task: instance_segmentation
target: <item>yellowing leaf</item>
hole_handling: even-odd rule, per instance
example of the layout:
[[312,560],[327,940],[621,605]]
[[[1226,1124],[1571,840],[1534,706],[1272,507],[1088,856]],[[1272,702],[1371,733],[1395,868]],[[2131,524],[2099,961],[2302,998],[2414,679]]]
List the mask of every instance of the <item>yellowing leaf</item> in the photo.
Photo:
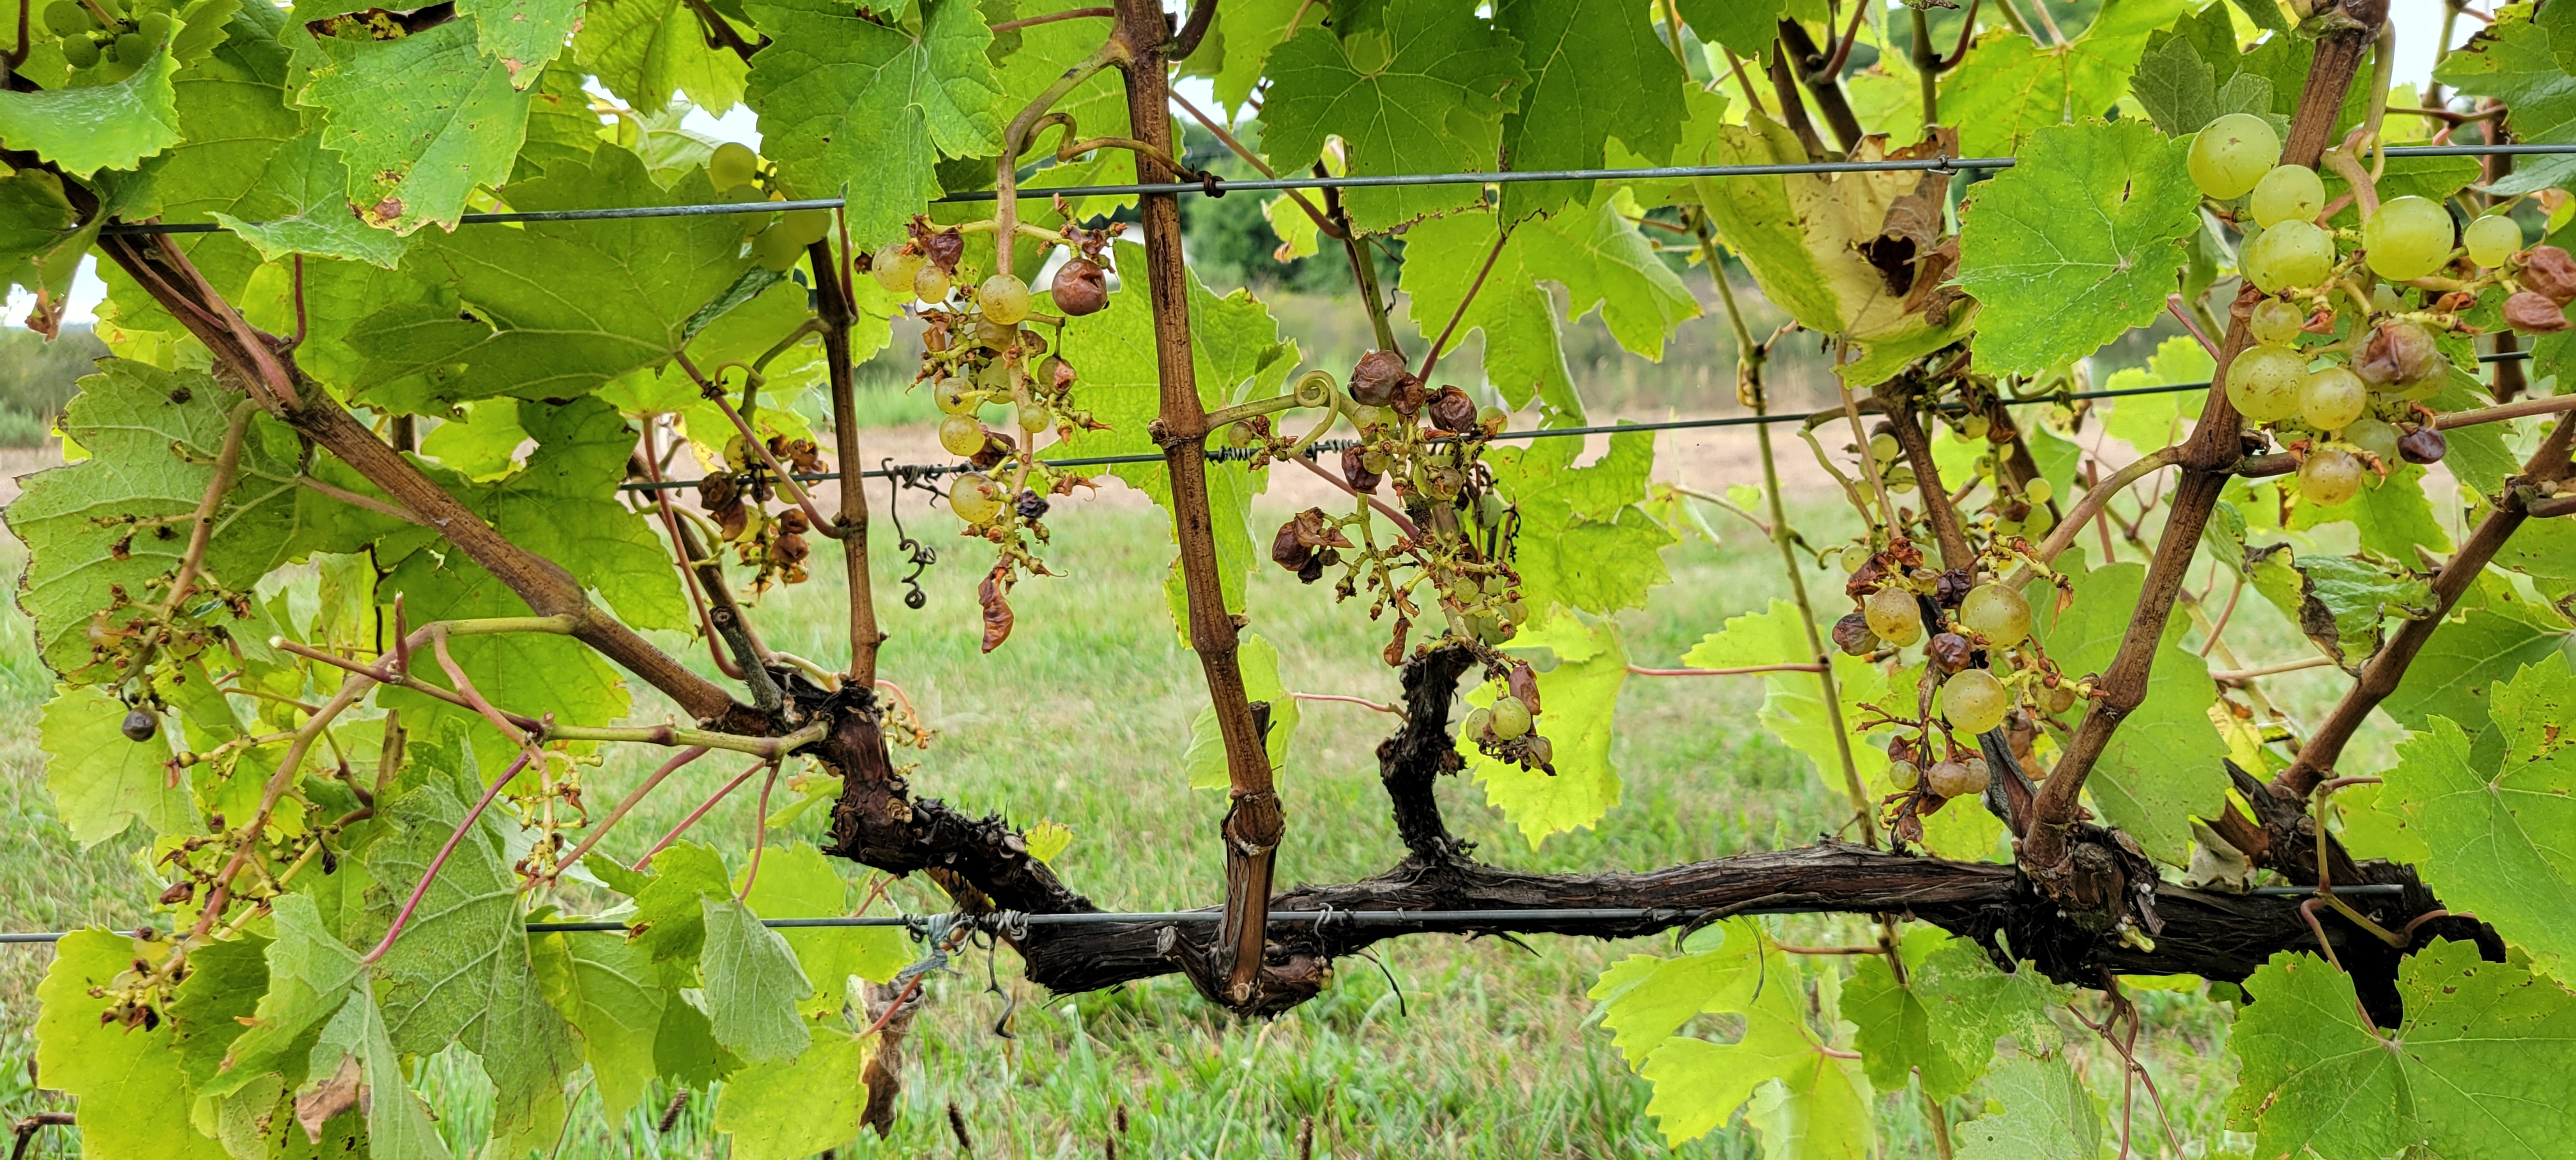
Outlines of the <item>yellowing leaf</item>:
[[[1560,611],[1546,621],[1532,620],[1507,646],[1507,651],[1524,656],[1541,649],[1552,649],[1556,664],[1536,675],[1542,709],[1533,731],[1552,742],[1554,773],[1482,756],[1462,731],[1457,748],[1471,759],[1466,773],[1482,785],[1487,801],[1503,810],[1535,848],[1550,834],[1592,825],[1619,802],[1622,784],[1610,757],[1613,712],[1627,673],[1627,657],[1612,626],[1590,627],[1569,612]],[[1490,683],[1469,693],[1469,704],[1489,704],[1496,696]]]

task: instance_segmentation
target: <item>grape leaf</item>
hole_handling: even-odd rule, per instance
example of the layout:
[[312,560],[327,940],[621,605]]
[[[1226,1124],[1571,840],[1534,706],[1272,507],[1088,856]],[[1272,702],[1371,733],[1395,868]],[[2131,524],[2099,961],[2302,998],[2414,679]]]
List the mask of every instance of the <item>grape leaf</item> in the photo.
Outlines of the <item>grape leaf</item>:
[[2397,690],[2382,704],[2386,713],[2412,732],[2426,730],[2434,717],[2446,717],[2465,730],[2473,729],[2473,763],[2483,767],[2502,759],[2501,733],[2490,723],[2490,687],[2527,666],[2567,652],[2576,639],[2567,621],[2551,606],[2522,596],[2499,578],[2490,578],[2465,593],[2452,612],[2454,619],[2435,631],[2401,677]]
[[31,91],[0,91],[0,145],[35,153],[68,173],[87,178],[101,169],[126,170],[182,140],[172,81],[181,64],[167,43],[156,48],[132,74],[113,82]]
[[2142,121],[2101,122],[2088,119],[2073,125],[2045,127],[2032,134],[2015,167],[1982,184],[1962,212],[1959,284],[1983,303],[1974,348],[1982,371],[2039,374],[2053,366],[2089,356],[2119,334],[2149,322],[2160,312],[2187,257],[2184,243],[2199,226],[2199,194],[2185,171],[2186,144],[2166,139]]
[[115,987],[139,955],[150,953],[156,960],[170,952],[166,944],[156,949],[111,931],[91,929],[72,932],[55,944],[55,958],[37,989],[36,1048],[34,1064],[45,1085],[78,1097],[83,1155],[168,1157],[177,1160],[227,1160],[223,1147],[192,1129],[180,1055],[172,1048],[173,1029],[166,1024],[150,1028],[128,1025],[114,1016],[113,996],[92,997],[92,989]]
[[1699,316],[1698,302],[1626,216],[1615,193],[1588,207],[1570,207],[1550,218],[1523,222],[1499,240],[1497,214],[1464,212],[1419,223],[1406,232],[1405,288],[1420,326],[1446,328],[1446,319],[1459,318],[1454,342],[1476,329],[1485,332],[1485,373],[1508,409],[1519,410],[1537,397],[1549,419],[1580,425],[1585,414],[1566,363],[1555,297],[1539,283],[1553,281],[1567,288],[1566,320],[1573,321],[1597,308],[1614,338],[1630,352],[1660,360],[1665,337],[1682,321]]
[[[852,976],[885,983],[914,958],[900,929],[878,928],[805,928],[780,931],[800,967],[816,984],[804,1003],[807,1013],[837,1013],[845,1001],[845,981]],[[760,871],[744,901],[755,913],[768,918],[842,917],[853,912],[848,899],[850,886],[816,847],[802,841],[771,845],[764,851]]]
[[714,1128],[731,1136],[731,1155],[742,1160],[792,1160],[841,1147],[859,1134],[869,1094],[862,1075],[877,1046],[874,1034],[855,1036],[836,1027],[812,1027],[810,1044],[792,1065],[748,1069],[727,1082],[717,1099]]
[[1601,1023],[1613,1032],[1613,1041],[1632,1068],[1637,1067],[1693,1017],[1709,1009],[1728,1009],[1727,1004],[1741,1003],[1764,952],[1757,929],[1742,919],[1713,928],[1723,939],[1717,946],[1672,958],[1632,953],[1604,970],[1587,995],[1601,1004]]
[[275,939],[266,950],[269,986],[259,999],[254,1020],[231,1044],[216,1078],[199,1086],[202,1092],[219,1095],[236,1091],[261,1075],[292,1068],[292,1075],[301,1076],[303,1048],[343,1004],[351,988],[365,977],[359,955],[342,943],[330,927],[312,895],[292,892],[272,901]]
[[634,899],[635,911],[630,926],[632,941],[658,962],[695,963],[702,954],[705,932],[701,900],[731,897],[732,890],[722,859],[711,847],[682,840],[652,856],[653,873],[647,875],[606,864],[588,863],[610,886]]
[[1987,1114],[1955,1129],[1960,1160],[2098,1160],[2103,1145],[2100,1120],[2091,1093],[2061,1057],[2023,1057],[2002,1062],[1986,1080],[1987,1099],[2004,1105],[2001,1114]]
[[973,0],[925,0],[918,33],[879,24],[842,5],[819,0],[753,0],[745,7],[772,42],[752,60],[745,100],[760,115],[765,149],[797,197],[848,197],[844,215],[853,244],[869,246],[898,237],[908,219],[944,191],[932,161],[937,157],[981,157],[997,153],[1009,111],[985,50],[993,37]]
[[[1470,0],[1388,0],[1381,26],[1339,34],[1324,27],[1308,27],[1273,51],[1267,70],[1272,83],[1263,104],[1264,147],[1277,169],[1302,170],[1322,154],[1328,135],[1344,139],[1352,175],[1493,171],[1498,166],[1504,116],[1519,107],[1529,81],[1516,40],[1472,14]],[[1473,185],[1350,189],[1344,198],[1355,228],[1380,233],[1426,216],[1474,205],[1482,195]]]
[[1671,579],[1657,551],[1675,536],[1640,507],[1652,467],[1654,435],[1644,432],[1612,434],[1607,454],[1589,466],[1573,466],[1581,447],[1567,439],[1536,440],[1524,447],[1496,447],[1485,453],[1499,493],[1512,503],[1520,518],[1515,560],[1525,601],[1536,611],[1559,605],[1602,614],[1644,605],[1649,590]]
[[2382,623],[2388,617],[2418,618],[2431,614],[2434,608],[2430,582],[2410,573],[2394,572],[2385,564],[2362,558],[2319,553],[2295,560],[2287,544],[2247,551],[2244,570],[2255,589],[2348,671],[2354,671],[2378,650],[2383,638]]
[[716,1041],[748,1063],[791,1059],[805,1051],[809,1037],[796,1009],[798,1001],[814,992],[814,987],[781,933],[764,927],[748,906],[731,897],[700,900],[706,937],[699,959],[707,1012]]
[[2154,30],[2169,24],[2186,10],[2182,0],[2111,0],[2080,37],[2068,44],[2042,49],[2025,34],[1997,27],[1979,38],[1955,72],[1940,84],[1939,106],[1944,118],[1960,127],[1959,147],[1963,156],[2020,155],[2037,129],[2105,115],[2121,98]]
[[259,251],[260,257],[275,262],[298,253],[360,261],[393,270],[409,247],[409,237],[368,226],[347,212],[347,167],[333,151],[323,148],[318,136],[304,135],[285,140],[269,157],[266,166],[242,200],[258,204],[258,220],[246,220],[233,212],[213,211],[209,215]]
[[94,236],[93,226],[83,226],[80,214],[65,196],[60,176],[29,166],[0,179],[0,290],[14,284],[49,302],[60,303],[68,295],[74,275]]
[[565,42],[582,22],[583,0],[458,0],[457,13],[460,18],[471,17],[477,27],[479,52],[500,61],[515,89],[528,89],[535,85],[544,66],[565,50]]
[[[2233,73],[2222,80],[2191,39],[2177,36],[2145,50],[2132,81],[2132,91],[2158,129],[2175,138],[2194,133],[2218,117],[2231,113],[2269,114],[2274,102],[2270,79],[2255,73],[2234,70],[2232,35],[2225,64]],[[2214,5],[2206,12],[2217,12],[2220,25],[2227,23],[2223,7]]]
[[155,835],[185,835],[196,828],[197,817],[185,774],[173,778],[169,765],[172,756],[166,739],[131,742],[118,730],[128,707],[102,689],[57,686],[54,697],[45,704],[38,729],[38,746],[47,759],[45,781],[63,824],[75,841],[89,847],[122,833],[138,820]]
[[666,1004],[672,1002],[647,952],[614,933],[557,933],[531,939],[531,949],[540,984],[549,1002],[578,1031],[602,1101],[602,1116],[610,1123],[621,1121],[656,1075],[655,1044]]
[[[2187,818],[2217,816],[2228,788],[2221,763],[2227,748],[2205,712],[2217,699],[2205,660],[2177,645],[2182,624],[2176,620],[2158,646],[2144,700],[2122,722],[2091,771],[2085,786],[2109,823],[2128,833],[2149,856],[2176,866],[2186,864],[2191,837]],[[2078,573],[2063,559],[2060,568],[2073,574],[2074,604],[2061,612],[2045,600],[2034,618],[2034,633],[2066,675],[2100,673],[2109,667],[2140,598],[2145,569],[2139,564],[2115,564]]]
[[1856,1039],[1872,1084],[1882,1090],[1903,1090],[1911,1073],[1919,1071],[1925,1093],[1941,1101],[1964,1094],[1988,1070],[1997,1040],[2012,1034],[2026,1054],[2054,1044],[2057,1034],[2045,1011],[2066,993],[2029,968],[2010,975],[1997,970],[1974,941],[1952,938],[1936,928],[1921,927],[1908,932],[1901,947],[1908,978],[1900,985],[1883,957],[1860,958],[1856,975],[1843,987],[1840,1011],[1857,1029]]
[[1778,21],[1786,12],[1786,4],[1780,0],[1677,0],[1677,10],[1692,31],[1705,40],[1715,41],[1748,59],[1748,66],[1765,59],[1779,33]]
[[523,141],[530,97],[513,86],[510,67],[477,52],[474,24],[452,21],[388,41],[319,37],[314,42],[328,63],[313,72],[299,99],[328,113],[321,143],[342,156],[348,171],[347,199],[366,223],[408,235],[428,223],[452,230],[475,188],[504,182]]
[[2307,1149],[2328,1160],[2391,1155],[2412,1148],[2439,1155],[2511,1158],[2559,1156],[2576,1123],[2562,1097],[2566,1071],[2576,1065],[2576,996],[2532,971],[2521,955],[2501,964],[2482,962],[2474,944],[2439,941],[2405,960],[2398,979],[2407,1019],[2393,1034],[2362,1023],[2351,978],[2316,956],[2281,952],[2242,985],[2256,1001],[2243,1008],[2227,1047],[2240,1061],[2240,1085],[2228,1102],[2230,1129],[2256,1132],[2258,1157],[2290,1156]]
[[[1292,741],[1301,717],[1297,702],[1280,678],[1278,649],[1258,633],[1245,632],[1238,640],[1238,656],[1248,701],[1268,705],[1268,729],[1265,747],[1274,775],[1285,775],[1289,769]],[[1201,708],[1192,721],[1189,745],[1182,760],[1192,789],[1224,789],[1231,785],[1225,750],[1213,707]]]
[[[1656,165],[1668,164],[1680,140],[1679,124],[1685,115],[1683,69],[1646,14],[1619,0],[1506,0],[1495,7],[1496,25],[1518,43],[1529,86],[1517,109],[1504,118],[1502,148],[1512,170],[1602,169],[1606,139],[1616,135],[1630,152]],[[1506,185],[1501,213],[1508,222],[1550,213],[1593,200],[1593,182],[1547,182]]]
[[[1302,0],[1250,0],[1222,5],[1218,10],[1208,43],[1222,51],[1222,63],[1212,74],[1214,98],[1225,106],[1229,120],[1240,119],[1241,111],[1257,87],[1273,51],[1295,33],[1291,23],[1310,7]],[[1005,91],[1024,91],[1015,85]]]
[[[2418,545],[2429,551],[2448,551],[2450,539],[2436,519],[2423,487],[2425,468],[2397,461],[2385,478],[2374,472],[2365,474],[2362,491],[2348,502],[2330,508],[2302,502],[2292,507],[2288,529],[2303,531],[2330,523],[2349,522],[2356,526],[2363,548],[2395,560],[2414,558]],[[2294,490],[2294,485],[2285,479],[2273,485],[2285,491]]]
[[[2576,79],[2553,52],[2552,35],[2535,21],[2527,7],[2499,12],[2496,21],[2458,50],[2443,57],[2433,77],[2464,94],[2493,97],[2510,107],[2515,141],[2558,145],[2576,141]],[[2496,196],[2511,196],[2563,185],[2576,175],[2576,155],[2540,155],[2517,158],[2513,170],[2488,188]]]
[[1856,1062],[1829,1055],[1830,1046],[1807,1025],[1800,971],[1783,956],[1764,954],[1759,961],[1768,984],[1752,988],[1749,996],[1713,1001],[1703,1009],[1738,1012],[1745,1018],[1745,1030],[1739,1042],[1725,1045],[1680,1034],[1664,1041],[1638,1070],[1655,1088],[1648,1108],[1668,1144],[1677,1145],[1715,1130],[1750,1100],[1749,1120],[1765,1130],[1766,1145],[1780,1145],[1787,1126],[1797,1127],[1798,1156],[1866,1158],[1872,1151],[1869,1085]]
[[730,109],[743,99],[748,66],[736,53],[709,43],[699,19],[686,0],[588,0],[573,42],[574,57],[582,71],[596,75],[604,86],[633,106],[658,109],[677,90],[706,110]]
[[273,940],[254,934],[209,942],[190,952],[187,973],[174,992],[167,1014],[173,1033],[172,1044],[191,1090],[201,1087],[217,1073],[232,1044],[246,1029],[270,983],[266,954]]
[[[1480,783],[1488,802],[1500,808],[1536,849],[1548,835],[1594,824],[1620,801],[1622,782],[1610,756],[1614,707],[1627,675],[1627,659],[1613,626],[1591,627],[1564,611],[1544,620],[1534,618],[1505,646],[1510,653],[1526,656],[1542,649],[1551,651],[1556,664],[1536,674],[1542,709],[1533,731],[1551,741],[1553,772],[1483,756],[1462,729],[1457,748],[1470,759],[1466,773]],[[1469,692],[1469,704],[1482,706],[1495,700],[1495,687],[1489,683]]]
[[430,1119],[426,1107],[410,1087],[374,996],[364,987],[356,987],[313,1046],[306,1070],[314,1078],[299,1095],[299,1108],[315,1087],[336,1083],[355,1084],[351,1097],[364,1110],[371,1156],[392,1160],[447,1160],[450,1154]]
[[2489,711],[2505,744],[2500,762],[2475,760],[2470,737],[2459,723],[2437,716],[2398,747],[2399,764],[2390,772],[2375,808],[2399,813],[2429,848],[2422,873],[2453,910],[2473,911],[2533,954],[2543,969],[2563,974],[2576,949],[2576,821],[2576,754],[2564,753],[2557,734],[2576,716],[2576,676],[2562,656],[2519,667],[2512,679],[2491,687]]
[[[2206,389],[2126,396],[2114,400],[2103,426],[2104,432],[2128,442],[2141,456],[2180,442],[2202,410],[2206,399]],[[2209,383],[2215,374],[2215,362],[2204,347],[2188,336],[2175,336],[2160,343],[2144,368],[2132,367],[2116,371],[2103,383],[2104,389],[2114,391],[2193,382]]]

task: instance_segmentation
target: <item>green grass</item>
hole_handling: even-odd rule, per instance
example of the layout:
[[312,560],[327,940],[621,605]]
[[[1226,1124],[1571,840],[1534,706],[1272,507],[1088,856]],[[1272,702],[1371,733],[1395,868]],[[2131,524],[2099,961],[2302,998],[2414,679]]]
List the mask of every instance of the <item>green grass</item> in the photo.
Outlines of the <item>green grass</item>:
[[[1095,1156],[1123,1121],[1120,1156],[1288,1155],[1310,1122],[1317,1156],[1595,1157],[1668,1155],[1644,1110],[1650,1091],[1616,1057],[1582,993],[1607,962],[1669,941],[1471,940],[1432,936],[1382,943],[1374,959],[1346,959],[1325,995],[1267,1024],[1232,1020],[1173,978],[1067,999],[1023,983],[1010,952],[970,954],[933,982],[893,1139],[862,1139],[842,1156],[955,1156],[946,1111],[953,1104],[984,1156]],[[1177,762],[1205,689],[1162,603],[1169,527],[1159,511],[1064,512],[1047,558],[1066,577],[1027,580],[1013,595],[1019,629],[1000,652],[978,655],[972,585],[981,570],[975,542],[947,537],[948,517],[906,504],[916,532],[933,528],[944,560],[925,577],[929,607],[901,608],[895,566],[875,576],[890,633],[882,664],[938,734],[911,777],[915,792],[1024,823],[1052,817],[1077,832],[1057,868],[1106,908],[1158,909],[1213,904],[1223,877],[1215,831],[1224,796],[1187,790]],[[1838,823],[1838,802],[1804,760],[1758,727],[1759,685],[1751,680],[1635,680],[1623,694],[1615,756],[1627,788],[1600,825],[1530,846],[1464,781],[1440,789],[1452,827],[1495,863],[1548,871],[1637,869],[1809,841]],[[80,851],[53,820],[29,724],[0,739],[0,819],[15,839],[0,854],[0,929],[147,921],[156,887],[135,868],[133,836]],[[1372,753],[1390,720],[1352,705],[1309,703],[1281,786],[1290,817],[1281,878],[1319,883],[1370,875],[1398,857]],[[1722,545],[1694,541],[1667,553],[1674,581],[1618,624],[1634,660],[1668,664],[1729,615],[1759,608],[1787,589],[1770,546],[1736,523]],[[1252,581],[1252,628],[1279,645],[1290,688],[1390,699],[1396,687],[1365,611],[1266,567]],[[2183,1138],[2215,1143],[2234,1066],[2223,1054],[2226,1010],[2193,994],[2148,993],[2145,1053]],[[612,1125],[586,1087],[576,1094],[560,1156],[722,1156],[702,1093],[666,1135],[650,1124],[668,1093]],[[755,614],[771,646],[833,663],[844,653],[841,591],[821,566],[813,583],[768,593]],[[0,947],[0,1115],[39,1107],[22,1065],[44,950]],[[478,1070],[446,1056],[424,1062],[419,1079],[460,1154],[479,1143],[489,1116]],[[711,760],[679,777],[603,845],[630,858],[733,770]],[[0,709],[30,724],[49,688],[13,609],[0,629]],[[1884,1155],[1930,1155],[1918,1097],[1887,1092],[1877,1106]],[[2230,638],[2250,663],[2298,655],[2285,623],[2243,610]],[[1862,937],[1855,919],[1809,916],[1776,920],[1784,940],[1812,944]],[[617,753],[593,776],[592,801],[621,795],[660,755]],[[747,794],[714,810],[697,833],[739,850],[752,822]],[[1757,1141],[1739,1125],[1677,1150],[1692,1157],[1754,1156]],[[2333,688],[2320,673],[2280,683],[2291,711],[2311,721]],[[2117,1067],[2079,1030],[2074,1054],[2117,1108]],[[1817,504],[1799,515],[1817,544],[1846,530],[1843,516]],[[917,880],[893,889],[904,910],[939,910],[944,900]],[[705,665],[705,649],[673,637],[661,643]],[[646,693],[637,716],[658,719],[666,707]],[[2156,1133],[2141,1092],[2140,1138]],[[877,560],[895,555],[881,519]],[[1008,1008],[1012,1038],[992,1031]]]

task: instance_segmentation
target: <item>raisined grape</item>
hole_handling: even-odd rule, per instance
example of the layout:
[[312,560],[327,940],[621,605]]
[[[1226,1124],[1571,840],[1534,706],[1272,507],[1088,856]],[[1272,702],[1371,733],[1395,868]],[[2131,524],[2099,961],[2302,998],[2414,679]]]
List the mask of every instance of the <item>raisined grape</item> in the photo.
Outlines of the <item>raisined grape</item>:
[[2439,351],[2430,332],[2416,323],[2399,320],[2383,323],[2373,331],[2352,369],[2370,388],[2378,390],[2401,390],[2438,373],[2442,367]]
[[2428,426],[2420,426],[2406,432],[2398,441],[2398,454],[2409,463],[2428,465],[2441,461],[2447,453],[2447,441],[2440,431]]
[[2508,297],[2503,306],[2503,319],[2515,330],[2532,334],[2547,334],[2566,329],[2569,325],[2561,304],[2540,293],[2524,289]]
[[1847,655],[1861,656],[1876,650],[1878,641],[1869,624],[1865,613],[1855,610],[1838,619],[1832,630],[1832,638],[1837,648]]
[[1079,317],[1095,313],[1107,306],[1107,290],[1104,272],[1097,264],[1086,258],[1074,258],[1060,267],[1054,276],[1051,285],[1052,300],[1056,308],[1068,317]]

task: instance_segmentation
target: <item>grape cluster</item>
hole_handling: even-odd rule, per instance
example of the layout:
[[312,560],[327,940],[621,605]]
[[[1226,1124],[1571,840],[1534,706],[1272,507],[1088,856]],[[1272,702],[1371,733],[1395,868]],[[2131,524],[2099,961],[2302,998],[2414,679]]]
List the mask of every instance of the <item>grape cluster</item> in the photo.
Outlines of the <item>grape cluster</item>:
[[[833,219],[830,209],[810,208],[785,211],[765,220],[760,214],[745,218],[750,225],[744,239],[751,257],[766,269],[783,273],[793,268],[809,247],[829,235]],[[724,200],[736,203],[790,200],[781,186],[774,165],[767,165],[749,148],[733,141],[720,144],[711,154],[705,171],[710,184]]]
[[1526,662],[1513,662],[1497,675],[1488,672],[1498,686],[1490,704],[1470,710],[1463,723],[1463,732],[1488,756],[1554,775],[1552,742],[1538,733],[1536,719],[1542,706],[1533,668]]
[[[803,509],[790,505],[773,512],[769,505],[777,499],[774,482],[755,468],[766,465],[738,434],[724,445],[725,471],[708,473],[698,484],[699,506],[715,523],[721,543],[733,545],[739,562],[754,570],[753,591],[764,591],[775,583],[799,584],[809,578],[804,564],[811,550],[806,536],[813,530]],[[802,474],[820,474],[827,468],[815,443],[807,439],[775,434],[765,441],[769,454],[790,471]]]
[[2261,118],[2233,113],[2215,120],[2193,140],[2188,163],[2195,184],[2246,233],[2239,264],[2248,282],[2263,294],[2240,319],[2253,341],[2223,374],[2226,397],[2246,422],[2281,439],[2299,458],[2295,492],[2308,503],[2333,507],[2355,498],[2370,472],[2386,473],[2399,461],[2425,465],[2442,459],[2448,448],[2427,403],[2450,384],[2454,365],[2442,342],[2471,337],[2500,323],[2533,334],[2565,329],[2564,305],[2576,298],[2576,262],[2557,246],[2524,247],[2521,228],[2502,206],[2460,227],[2444,204],[2412,195],[2380,201],[2366,183],[2354,191],[2364,213],[2358,231],[2319,222],[2329,212],[2323,180],[2313,168],[2280,163],[2279,139]]
[[97,69],[100,83],[120,82],[135,73],[171,35],[172,19],[168,12],[148,11],[129,16],[132,5],[115,0],[55,0],[43,9],[42,27],[55,37],[65,62],[75,70]]

